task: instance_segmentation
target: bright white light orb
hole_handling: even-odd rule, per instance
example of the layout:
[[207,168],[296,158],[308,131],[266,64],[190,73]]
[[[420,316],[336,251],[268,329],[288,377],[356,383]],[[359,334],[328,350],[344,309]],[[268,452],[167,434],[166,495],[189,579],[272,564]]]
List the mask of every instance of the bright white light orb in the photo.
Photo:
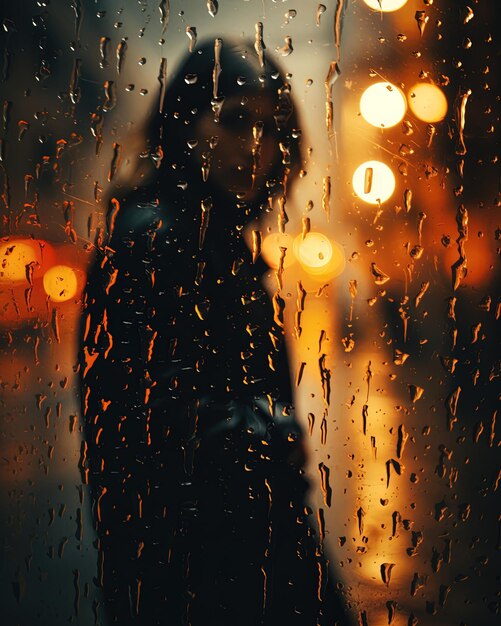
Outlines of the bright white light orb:
[[360,111],[364,119],[373,126],[380,128],[387,128],[397,125],[403,118],[406,111],[406,102],[405,97],[398,87],[388,82],[378,82],[368,87],[361,96],[360,103]]
[[448,106],[447,100],[444,94],[440,88],[430,83],[418,83],[412,87],[409,92],[408,99],[410,108],[416,117],[425,122],[430,123],[441,121],[445,116],[447,112]]
[[76,273],[71,267],[63,265],[56,265],[49,269],[43,276],[43,286],[46,293],[50,298],[51,301],[58,302],[64,302],[74,297],[77,292],[78,282]]
[[406,4],[407,0],[364,0],[365,4],[374,10],[379,11],[388,12],[392,12],[397,10],[401,8]]
[[355,170],[352,181],[353,188],[357,196],[369,204],[378,204],[383,202],[390,198],[395,189],[395,178],[391,169],[385,164],[379,161],[372,160],[363,163]]

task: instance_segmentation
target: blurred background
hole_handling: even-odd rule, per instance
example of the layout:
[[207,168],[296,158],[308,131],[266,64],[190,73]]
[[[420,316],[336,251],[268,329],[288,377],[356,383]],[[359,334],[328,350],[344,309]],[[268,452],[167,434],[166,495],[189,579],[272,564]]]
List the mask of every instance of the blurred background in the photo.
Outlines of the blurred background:
[[105,236],[105,199],[110,182],[125,181],[145,146],[144,124],[158,101],[163,67],[167,82],[191,46],[216,37],[255,41],[257,24],[261,22],[265,50],[286,72],[300,121],[303,168],[287,196],[288,223],[281,228],[279,206],[261,224],[263,256],[271,268],[267,278],[270,294],[276,290],[281,248],[286,248],[282,289],[296,409],[308,437],[310,497],[324,545],[355,621],[372,626],[494,624],[499,610],[499,407],[500,221],[498,45],[493,4],[474,0],[324,0],[222,0],[215,2],[84,0],[27,0],[2,6],[0,158],[2,237],[0,241],[1,516],[2,596],[6,624],[103,624],[96,575],[96,553],[81,455],[81,431],[76,371],[76,342],[85,276],[96,245]]

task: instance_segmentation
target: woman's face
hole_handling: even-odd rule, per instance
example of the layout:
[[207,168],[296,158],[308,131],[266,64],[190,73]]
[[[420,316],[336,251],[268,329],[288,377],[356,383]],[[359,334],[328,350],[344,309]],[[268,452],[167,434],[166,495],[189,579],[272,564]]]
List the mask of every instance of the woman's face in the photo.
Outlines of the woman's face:
[[194,152],[195,159],[201,168],[209,163],[208,181],[230,193],[244,194],[244,199],[251,200],[261,191],[268,175],[280,154],[274,126],[274,102],[272,94],[264,90],[253,95],[246,96],[232,96],[225,99],[218,122],[215,118],[215,113],[210,110],[204,111],[195,122],[194,133],[198,143]]

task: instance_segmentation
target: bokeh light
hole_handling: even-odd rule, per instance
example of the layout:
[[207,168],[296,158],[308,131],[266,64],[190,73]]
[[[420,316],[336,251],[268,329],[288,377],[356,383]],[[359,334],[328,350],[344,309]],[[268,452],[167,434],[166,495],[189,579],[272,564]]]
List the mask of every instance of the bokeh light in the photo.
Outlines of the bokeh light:
[[294,241],[294,252],[303,269],[311,276],[324,280],[330,279],[341,274],[345,266],[345,255],[342,247],[322,233],[318,232],[310,232],[303,237],[303,234],[298,235]]
[[431,123],[440,121],[446,116],[448,105],[447,100],[440,88],[430,83],[418,83],[412,87],[409,92],[408,99],[410,108],[416,117],[425,122]]
[[28,282],[27,276],[30,272],[34,272],[41,267],[42,255],[39,243],[33,240],[10,240],[0,245],[0,282],[5,283],[15,283]]
[[364,119],[373,126],[387,128],[394,126],[402,120],[406,111],[406,101],[404,95],[399,88],[392,84],[387,82],[378,82],[368,87],[364,92],[360,100],[360,111]]
[[296,261],[293,251],[294,238],[289,233],[271,233],[264,238],[262,242],[261,253],[264,260],[270,268],[277,269],[279,266],[282,253],[281,248],[286,248],[285,255],[283,261],[283,267],[289,267],[295,263]]
[[395,11],[403,7],[407,2],[407,0],[364,0],[365,4],[376,11],[391,12]]
[[355,170],[352,181],[354,191],[358,197],[370,204],[377,204],[386,201],[393,193],[395,189],[395,178],[391,169],[385,164],[379,161],[374,160],[363,163]]
[[330,241],[324,234],[317,232],[310,232],[304,237],[301,235],[295,239],[295,252],[297,257],[301,264],[309,268],[320,268],[328,264],[332,256],[332,246]]
[[56,265],[51,268],[44,274],[43,281],[44,290],[53,302],[64,302],[74,297],[77,293],[78,281],[76,272],[71,267],[64,265]]

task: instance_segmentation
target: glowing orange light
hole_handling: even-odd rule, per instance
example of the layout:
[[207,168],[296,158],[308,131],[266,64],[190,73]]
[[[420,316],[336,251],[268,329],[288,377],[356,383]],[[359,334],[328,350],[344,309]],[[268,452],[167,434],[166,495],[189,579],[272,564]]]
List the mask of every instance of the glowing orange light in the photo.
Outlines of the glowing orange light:
[[355,170],[352,181],[354,191],[361,199],[370,204],[377,204],[386,201],[393,193],[395,189],[395,178],[391,169],[385,164],[376,160],[363,163]]
[[371,85],[364,92],[360,100],[360,111],[365,120],[370,124],[376,127],[388,128],[397,125],[403,118],[406,111],[406,101],[402,92],[393,84],[386,82],[379,82]]
[[446,116],[448,105],[447,100],[443,92],[436,86],[430,83],[417,83],[409,92],[408,99],[410,108],[416,117],[423,121],[430,123],[441,121]]
[[78,283],[77,274],[71,267],[63,265],[56,265],[49,269],[43,276],[43,285],[46,293],[52,301],[59,302],[63,302],[68,300],[75,296],[77,292]]
[[296,255],[301,264],[309,268],[321,268],[328,264],[332,256],[332,246],[330,241],[326,236],[321,233],[315,232],[310,232],[304,237],[301,235],[297,237],[294,243]]
[[283,261],[283,267],[289,267],[294,264],[296,260],[293,253],[293,247],[294,239],[289,233],[273,233],[266,236],[263,240],[261,250],[262,257],[271,268],[277,269],[279,266],[282,253],[281,247],[286,249]]
[[27,276],[29,276],[41,267],[42,255],[40,246],[37,241],[26,239],[28,240],[11,240],[0,245],[0,282],[16,283],[23,282],[28,282]]
[[303,269],[311,276],[324,280],[330,279],[341,274],[345,266],[345,257],[343,248],[338,243],[331,241],[325,234],[318,232],[310,232],[304,236],[299,234],[294,241],[294,252]]

